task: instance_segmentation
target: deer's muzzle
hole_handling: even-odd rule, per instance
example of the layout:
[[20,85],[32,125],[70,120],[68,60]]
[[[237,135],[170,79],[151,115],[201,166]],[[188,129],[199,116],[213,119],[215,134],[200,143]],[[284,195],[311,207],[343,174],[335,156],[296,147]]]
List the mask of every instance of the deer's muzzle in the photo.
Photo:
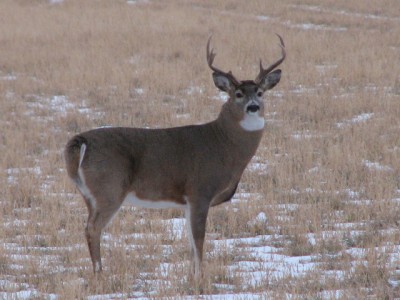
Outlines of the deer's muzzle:
[[256,104],[252,104],[248,106],[247,105],[246,112],[249,113],[255,113],[259,111],[260,110],[260,106]]

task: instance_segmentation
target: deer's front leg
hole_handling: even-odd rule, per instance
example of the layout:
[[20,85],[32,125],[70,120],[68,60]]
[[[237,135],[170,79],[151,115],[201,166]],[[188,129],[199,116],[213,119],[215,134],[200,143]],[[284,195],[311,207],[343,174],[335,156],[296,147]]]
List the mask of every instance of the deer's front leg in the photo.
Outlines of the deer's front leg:
[[188,205],[186,209],[185,214],[187,222],[187,228],[188,236],[191,248],[192,256],[192,264],[194,264],[194,272],[195,280],[199,280],[202,274],[201,269],[201,265],[203,254],[203,248],[205,236],[207,216],[208,215],[209,205],[208,201],[206,199],[200,200],[203,198],[195,198],[186,205]]

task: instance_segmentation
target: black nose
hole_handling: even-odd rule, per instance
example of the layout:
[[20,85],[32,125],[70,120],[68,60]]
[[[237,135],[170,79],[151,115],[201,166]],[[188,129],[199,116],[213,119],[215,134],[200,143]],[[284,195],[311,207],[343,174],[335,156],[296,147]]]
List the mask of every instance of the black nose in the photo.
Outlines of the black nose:
[[250,104],[247,108],[247,112],[255,113],[255,112],[259,111],[260,107],[259,105],[253,104],[251,106]]

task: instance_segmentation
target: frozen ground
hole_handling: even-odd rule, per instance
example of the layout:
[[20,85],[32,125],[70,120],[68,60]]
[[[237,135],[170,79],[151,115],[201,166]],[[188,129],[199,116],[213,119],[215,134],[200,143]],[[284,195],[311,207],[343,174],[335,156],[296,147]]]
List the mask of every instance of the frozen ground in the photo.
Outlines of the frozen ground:
[[[242,281],[244,290],[259,289],[263,286],[267,286],[284,279],[302,277],[314,272],[318,272],[322,281],[332,279],[337,281],[346,280],[345,275],[341,270],[322,270],[323,259],[318,255],[288,255],[281,246],[287,243],[287,237],[279,233],[279,229],[270,223],[265,213],[261,212],[252,220],[248,221],[248,225],[268,228],[271,234],[225,239],[208,239],[211,250],[206,256],[220,255],[220,253],[242,253],[243,259],[234,262],[226,268],[227,276],[240,277]],[[66,271],[76,272],[60,264],[62,252],[73,248],[87,251],[83,245],[73,245],[65,249],[38,245],[22,246],[20,238],[15,238],[1,241],[8,263],[8,268],[17,274],[23,273],[27,261],[35,261],[38,268],[44,272],[55,273]],[[32,96],[33,100],[26,103],[26,116],[38,122],[49,122],[58,115],[64,115],[71,110],[92,117],[101,117],[104,113],[89,108],[84,101],[78,106],[70,101],[67,96],[56,95],[47,98]],[[159,295],[158,287],[186,280],[186,278],[175,278],[172,271],[178,268],[188,268],[189,262],[184,260],[178,264],[162,262],[156,270],[156,276],[143,273],[134,285],[152,287],[143,292],[115,293],[107,295],[92,295],[87,299],[124,299],[128,298],[147,299],[151,296]],[[16,276],[8,275],[0,280],[0,297],[7,299],[29,299],[34,298],[57,299],[57,295],[41,293],[27,283],[18,283]],[[76,195],[50,192],[56,178],[46,176],[41,168],[41,162],[37,160],[37,166],[28,168],[23,167],[6,169],[7,182],[11,185],[18,185],[21,175],[39,176],[43,178],[42,193],[56,197],[67,197],[77,199]],[[324,239],[353,240],[362,235],[364,224],[350,223],[339,223],[331,230],[322,231],[317,235],[311,233],[307,235],[309,247],[313,247]],[[232,293],[234,286],[225,284],[215,284],[215,288],[218,292],[212,299],[265,299],[269,294],[268,289],[263,293]],[[114,236],[105,232],[102,242],[104,250],[118,246],[133,250],[140,249],[141,245],[128,243],[127,240],[139,240],[144,237],[142,233],[126,236]],[[163,239],[170,240],[186,239],[185,222],[181,217],[160,221],[170,235]],[[235,204],[262,199],[264,195],[251,193],[241,187],[232,200],[232,204],[225,209],[235,211]],[[263,175],[268,174],[269,162],[255,156],[248,167],[248,172]],[[349,247],[342,255],[350,255],[353,259],[353,268],[365,263],[365,248]],[[336,124],[338,128],[369,121],[373,118],[374,113],[365,113]],[[399,262],[400,245],[389,245],[386,252],[388,264],[395,264]],[[285,204],[275,208],[282,219],[289,219],[292,212],[300,208],[297,204]],[[22,230],[31,225],[28,219],[2,219],[3,227],[17,226]],[[367,205],[369,200],[360,199],[360,193],[350,190],[336,192],[346,195],[354,205]],[[391,167],[363,159],[362,163],[368,168],[384,172],[392,171]],[[321,299],[339,299],[345,291],[337,290],[322,291],[318,294]],[[308,133],[296,132],[291,135],[296,140],[314,138]],[[167,257],[174,251],[173,246],[164,244],[162,253]],[[399,274],[393,274],[389,283],[394,286],[399,285]],[[187,94],[202,93],[202,88],[188,87]],[[303,191],[294,190],[289,192],[295,194],[322,192],[308,189]],[[18,215],[27,216],[30,210],[35,208],[15,210]],[[298,88],[291,93],[306,93],[308,89]],[[50,116],[45,118],[36,116],[43,115],[43,111],[51,112]],[[181,299],[199,299],[192,296],[182,296]],[[46,238],[39,234],[34,239],[39,240]],[[211,299],[209,294],[200,299]],[[317,167],[309,172],[318,172]],[[399,198],[391,200],[400,202],[400,191]],[[136,212],[136,208],[131,208],[132,213]],[[223,95],[221,101],[227,101]],[[64,170],[60,170],[60,174],[65,174]],[[61,236],[67,232],[59,232]],[[287,294],[289,300],[292,295]],[[145,92],[140,90],[141,95]]]

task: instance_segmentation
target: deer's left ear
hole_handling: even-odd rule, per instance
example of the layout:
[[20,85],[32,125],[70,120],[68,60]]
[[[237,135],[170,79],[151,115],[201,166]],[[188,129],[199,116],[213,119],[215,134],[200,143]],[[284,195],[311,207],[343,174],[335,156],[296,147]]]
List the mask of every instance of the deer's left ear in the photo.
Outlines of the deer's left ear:
[[278,69],[274,71],[269,73],[260,80],[259,87],[263,90],[265,91],[271,89],[276,86],[279,82],[281,78],[281,71],[282,70]]

